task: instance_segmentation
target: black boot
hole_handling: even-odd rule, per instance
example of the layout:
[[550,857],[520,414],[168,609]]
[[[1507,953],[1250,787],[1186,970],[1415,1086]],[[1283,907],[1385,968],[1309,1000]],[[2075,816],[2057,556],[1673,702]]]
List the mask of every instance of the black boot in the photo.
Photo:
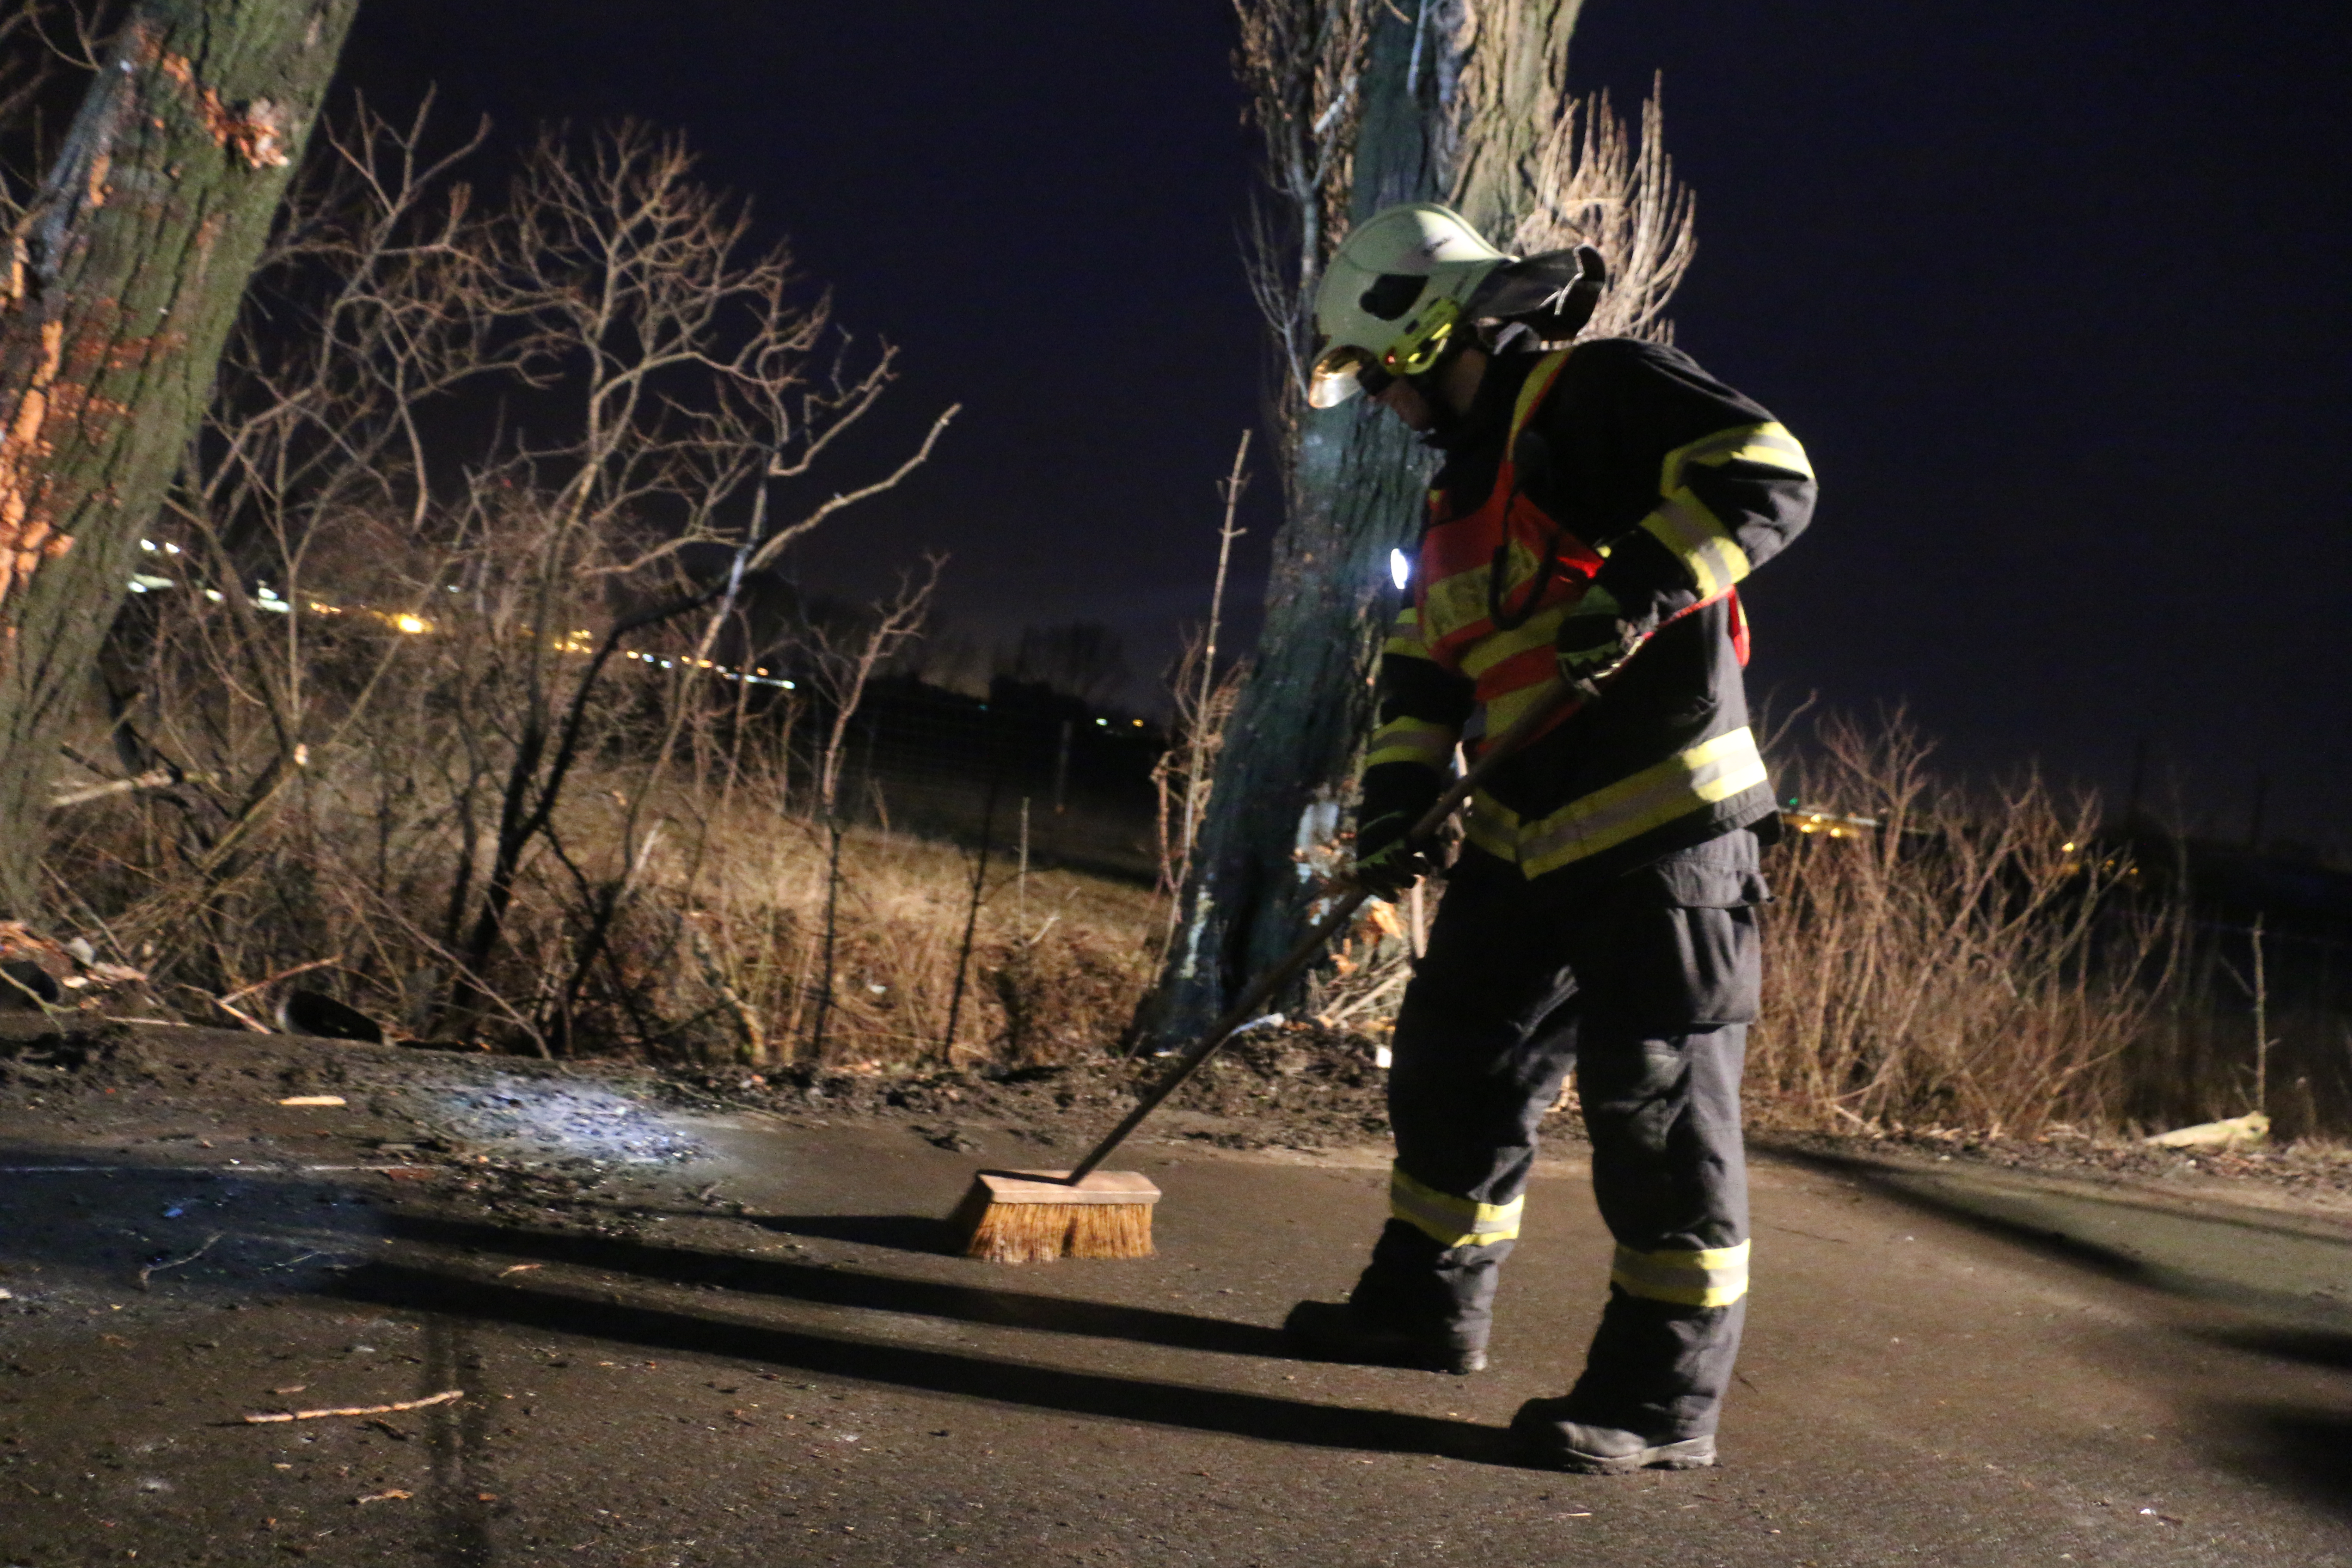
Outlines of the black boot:
[[1681,1439],[1655,1439],[1619,1428],[1583,1424],[1567,1419],[1569,1398],[1528,1400],[1515,1415],[1510,1427],[1527,1461],[1546,1468],[1589,1474],[1624,1474],[1646,1468],[1684,1469],[1712,1467],[1717,1459],[1715,1437],[1711,1433]]
[[1486,1364],[1484,1333],[1475,1338],[1448,1331],[1414,1331],[1364,1319],[1351,1304],[1303,1301],[1293,1307],[1283,1330],[1295,1353],[1302,1359],[1424,1370],[1461,1375],[1482,1370]]

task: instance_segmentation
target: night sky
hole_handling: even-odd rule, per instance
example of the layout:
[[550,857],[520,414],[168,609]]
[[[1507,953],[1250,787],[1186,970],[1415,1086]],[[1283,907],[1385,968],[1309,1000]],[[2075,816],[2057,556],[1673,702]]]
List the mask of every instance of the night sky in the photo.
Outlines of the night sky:
[[[2259,773],[2272,777],[2266,831],[2352,850],[2351,501],[2343,451],[2352,373],[2352,147],[2344,83],[2352,8],[2338,5],[1735,3],[1588,0],[1570,62],[1578,89],[1609,88],[1627,110],[1664,69],[1669,151],[1698,197],[1699,258],[1674,310],[1679,343],[1804,439],[1823,479],[1815,530],[1745,588],[1758,629],[1757,689],[1859,709],[1904,700],[1959,766],[1989,771],[2030,759],[2120,797],[2140,741],[2152,747],[2151,805],[2178,788],[2193,825],[2242,837]],[[1125,637],[1140,704],[1181,622],[1205,615],[1214,556],[1215,480],[1261,406],[1261,336],[1236,258],[1252,155],[1227,64],[1231,24],[1217,0],[1034,0],[1024,5],[789,0],[365,0],[344,75],[396,103],[435,81],[454,118],[485,111],[518,138],[541,120],[637,116],[688,130],[713,182],[746,192],[852,329],[900,345],[906,374],[875,430],[835,471],[845,485],[893,461],[946,403],[967,410],[924,474],[812,542],[796,569],[814,589],[870,594],[927,546],[948,549],[950,626],[992,641],[1032,623],[1098,619]],[[1255,606],[1278,484],[1261,467],[1234,604]]]

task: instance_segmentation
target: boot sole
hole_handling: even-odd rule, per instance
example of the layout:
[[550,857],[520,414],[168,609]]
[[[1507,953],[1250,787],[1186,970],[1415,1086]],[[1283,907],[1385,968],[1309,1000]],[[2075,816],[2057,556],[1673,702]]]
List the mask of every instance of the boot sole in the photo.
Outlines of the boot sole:
[[1622,1475],[1647,1469],[1682,1470],[1712,1468],[1717,1463],[1716,1446],[1711,1436],[1646,1447],[1623,1456],[1600,1456],[1564,1447],[1538,1452],[1537,1458],[1543,1465],[1572,1473],[1598,1475]]

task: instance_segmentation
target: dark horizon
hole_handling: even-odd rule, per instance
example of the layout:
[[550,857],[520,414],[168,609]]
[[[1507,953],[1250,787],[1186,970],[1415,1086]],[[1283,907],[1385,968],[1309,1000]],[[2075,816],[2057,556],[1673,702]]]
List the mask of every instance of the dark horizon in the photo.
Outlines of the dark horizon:
[[[2352,575],[2352,518],[2314,458],[2344,408],[2351,322],[2328,271],[2346,258],[2345,115],[2333,79],[2352,20],[2317,5],[2223,17],[2178,4],[2134,9],[2129,26],[2078,0],[2024,16],[1942,5],[1651,7],[1589,0],[1571,50],[1571,79],[1630,111],[1663,70],[1668,150],[1698,198],[1699,259],[1674,308],[1677,342],[1792,426],[1821,468],[1823,501],[1811,534],[1751,581],[1759,696],[1866,710],[1900,702],[1971,773],[2039,761],[2058,779],[2102,787],[2118,811],[2143,741],[2157,781],[2177,776],[2189,824],[2242,837],[2260,775],[2271,778],[2264,834],[2352,853],[2336,781],[2352,768],[2346,659],[2324,644]],[[951,631],[1009,643],[1024,626],[1099,620],[1121,636],[1142,703],[1182,624],[1205,616],[1215,556],[1216,490],[1238,435],[1262,420],[1262,338],[1236,243],[1253,174],[1223,5],[1031,8],[1017,30],[977,13],[884,4],[844,13],[803,5],[368,0],[346,53],[344,82],[400,104],[435,83],[453,123],[487,111],[509,138],[546,121],[638,116],[688,132],[712,182],[747,194],[851,330],[900,345],[905,377],[835,474],[855,480],[895,460],[948,402],[967,410],[924,473],[810,541],[796,569],[812,591],[867,595],[928,547],[952,552],[943,599]],[[1253,636],[1280,482],[1258,461],[1228,601],[1231,648]]]

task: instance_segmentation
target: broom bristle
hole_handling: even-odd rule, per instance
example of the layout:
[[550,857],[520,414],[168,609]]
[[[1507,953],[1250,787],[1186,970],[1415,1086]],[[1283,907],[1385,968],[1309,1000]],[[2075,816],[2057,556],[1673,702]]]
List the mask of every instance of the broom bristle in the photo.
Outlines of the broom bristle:
[[966,1235],[965,1256],[993,1262],[1020,1263],[1053,1261],[1065,1257],[1093,1258],[1134,1258],[1152,1256],[1151,1209],[1159,1192],[1146,1179],[1130,1173],[1103,1173],[1073,1188],[1034,1179],[1052,1173],[986,1173],[977,1178],[954,1219]]

